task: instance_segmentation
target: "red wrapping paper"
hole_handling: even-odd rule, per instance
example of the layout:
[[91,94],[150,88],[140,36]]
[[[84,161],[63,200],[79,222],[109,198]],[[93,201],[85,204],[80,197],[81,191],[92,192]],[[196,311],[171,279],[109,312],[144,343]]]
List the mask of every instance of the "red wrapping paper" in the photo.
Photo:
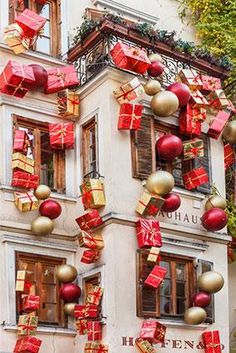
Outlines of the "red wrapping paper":
[[209,129],[207,133],[207,135],[214,139],[218,139],[225,126],[229,119],[231,114],[231,111],[229,110],[223,110],[218,112],[215,118],[211,121]]
[[97,286],[93,286],[91,290],[88,293],[86,299],[86,303],[90,304],[99,305],[101,301],[103,294],[103,289],[101,287]]
[[40,31],[44,26],[47,20],[47,19],[28,9],[25,9],[20,15],[16,17],[15,22],[23,29],[24,33],[25,36],[33,39],[33,37],[38,35]]
[[165,338],[166,330],[166,326],[163,325],[157,321],[152,320],[149,321],[145,320],[147,321],[143,321],[140,335],[139,337],[152,343],[160,343],[164,342]]
[[118,42],[111,51],[110,54],[113,60],[117,67],[131,71],[141,74],[144,74],[147,70],[151,64],[150,60],[148,58],[146,51],[137,47],[132,47],[127,45],[127,44],[120,42]]
[[[179,121],[179,128],[180,134],[192,135],[199,136],[201,133],[201,122],[198,120],[194,118],[193,114],[196,114],[193,112],[193,108],[189,105],[185,106],[187,107],[181,108],[180,112]],[[195,110],[198,110],[198,114],[194,116],[202,116],[201,112],[199,115],[199,110],[197,109]]]
[[102,219],[97,210],[93,210],[89,212],[77,218],[76,217],[76,222],[77,222],[81,229],[81,230],[88,231],[102,224],[103,223]]
[[225,108],[225,109],[230,105],[230,101],[227,98],[223,90],[222,89],[220,90],[215,90],[211,92],[210,93],[206,98],[207,98],[210,108],[214,109],[215,110],[220,110]]
[[148,276],[144,282],[144,284],[153,288],[158,288],[160,284],[161,284],[165,277],[167,272],[167,269],[163,267],[156,265]]
[[159,224],[159,221],[155,220],[145,219],[139,219],[136,223],[136,232],[138,244],[139,248],[152,247],[161,247],[162,245],[162,241]]
[[141,122],[142,113],[143,109],[143,105],[139,104],[135,104],[125,103],[120,106],[119,118],[118,123],[118,129],[121,130],[137,130],[140,128]]
[[102,325],[100,321],[88,321],[87,326],[88,341],[98,341],[102,340]]
[[52,149],[62,150],[67,149],[73,149],[74,147],[74,124],[72,123],[59,123],[57,124],[49,124],[49,129],[50,145]]
[[86,304],[84,305],[75,305],[74,314],[75,317],[78,318],[95,318],[97,317],[99,313],[99,309],[97,305]]
[[35,311],[39,309],[40,303],[40,297],[35,295],[30,295],[32,294],[26,296],[22,296],[21,303],[22,311],[26,313],[30,313]]
[[85,250],[82,255],[81,260],[82,263],[90,264],[92,263],[96,263],[98,261],[100,254],[101,253],[97,250],[92,250],[92,249],[90,250]]
[[27,154],[27,152],[29,145],[29,138],[26,132],[27,131],[21,130],[15,130],[14,136],[13,147],[13,151],[16,152],[20,152],[23,154]]
[[201,91],[205,94],[209,93],[211,91],[217,90],[222,88],[221,85],[221,80],[218,78],[206,75],[201,75],[202,85]]
[[17,97],[22,98],[25,96],[28,91],[27,87],[26,89],[27,84],[31,84],[35,82],[35,78],[33,70],[30,66],[20,64],[20,63],[10,60],[5,67],[2,72],[0,76],[0,92]]
[[224,146],[224,165],[225,169],[226,169],[234,164],[235,160],[235,157],[234,150],[232,146],[233,145],[227,144],[225,145]]
[[13,172],[12,182],[11,185],[15,187],[20,187],[28,189],[32,189],[31,188],[35,189],[38,187],[39,183],[39,176],[37,175],[31,174],[24,172],[18,171],[14,171],[16,172]]
[[208,182],[209,180],[208,176],[204,168],[202,167],[191,170],[183,175],[183,179],[184,185],[186,189],[191,190],[203,184]]
[[17,341],[13,351],[15,353],[38,353],[42,342],[41,340],[36,338],[36,337],[31,336],[27,336],[25,337],[17,340]]
[[77,74],[73,65],[69,65],[69,66],[57,68],[54,68],[47,70],[48,76],[48,80],[46,85],[45,92],[46,94],[55,93],[67,88],[70,88],[79,85],[79,81],[77,75]]
[[76,324],[76,329],[79,335],[86,335],[87,333],[87,328],[88,320],[82,319],[78,319],[77,321],[76,319],[75,326]]
[[219,331],[217,330],[213,331],[206,331],[202,333],[202,336],[205,347],[205,352],[208,353],[222,353]]

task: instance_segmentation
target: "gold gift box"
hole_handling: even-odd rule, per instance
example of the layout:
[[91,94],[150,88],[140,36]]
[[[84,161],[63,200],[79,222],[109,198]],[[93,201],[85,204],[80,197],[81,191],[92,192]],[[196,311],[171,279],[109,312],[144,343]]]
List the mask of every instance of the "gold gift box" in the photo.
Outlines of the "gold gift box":
[[28,50],[30,46],[30,39],[28,38],[24,38],[23,35],[23,29],[16,23],[15,23],[8,26],[4,29],[4,40],[7,45],[13,50],[15,54],[20,54]]
[[57,104],[58,108],[58,114],[62,117],[69,120],[76,120],[79,116],[79,95],[73,91],[65,90],[66,91],[58,92]]
[[227,108],[230,103],[226,96],[224,92],[224,90],[215,90],[211,92],[210,93],[207,97],[206,97],[211,108],[218,110],[219,110],[223,108]]
[[155,262],[155,263],[157,262],[160,251],[160,248],[156,247],[151,247],[150,251],[148,255],[147,261],[151,262]]
[[32,174],[34,174],[34,160],[18,152],[12,155],[12,169],[18,168],[16,169],[18,169],[26,172]]
[[135,344],[137,348],[140,353],[156,353],[156,351],[153,346],[152,346],[150,342],[147,341],[142,339],[143,338],[138,338],[135,340]]
[[37,210],[39,206],[39,202],[32,192],[24,192],[26,193],[15,192],[14,194],[15,204],[18,209],[22,212],[26,212],[30,211]]
[[177,79],[189,86],[190,89],[194,91],[197,90],[201,89],[203,85],[201,78],[197,72],[195,70],[191,69],[182,69],[178,74]]
[[19,270],[17,271],[16,286],[16,291],[25,292],[26,286],[27,281],[29,284],[29,276],[26,270]]
[[84,353],[108,353],[108,349],[109,349],[108,345],[97,342],[86,342],[84,348]]
[[104,191],[104,187],[103,183],[101,179],[94,179],[90,178],[84,182],[80,187],[80,188],[82,195],[82,200],[84,207],[85,210],[89,208],[94,209],[96,209],[105,206],[106,204],[105,196]]
[[17,334],[20,335],[28,336],[29,335],[35,335],[37,331],[38,319],[38,317],[33,315],[20,315],[19,317],[17,330]]
[[139,98],[145,92],[143,87],[141,83],[138,78],[135,78],[130,81],[122,85],[114,91],[113,92],[115,97],[120,104],[127,103],[128,103],[133,100]]
[[78,237],[80,247],[84,247],[89,249],[93,249],[100,250],[103,248],[104,248],[104,243],[103,238],[101,234],[92,234],[88,232],[84,231],[81,231]]
[[[160,210],[162,206],[165,201],[165,199],[155,194],[152,194],[146,190],[145,190],[141,196],[136,207],[136,212],[142,215],[153,215],[153,216],[157,214],[158,210]],[[152,209],[151,208],[155,209],[156,207],[156,212],[154,213],[148,211]]]

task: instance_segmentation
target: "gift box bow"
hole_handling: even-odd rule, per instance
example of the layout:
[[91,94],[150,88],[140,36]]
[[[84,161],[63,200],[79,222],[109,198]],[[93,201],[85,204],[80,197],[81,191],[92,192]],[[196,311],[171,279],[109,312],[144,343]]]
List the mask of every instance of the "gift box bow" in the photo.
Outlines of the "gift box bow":
[[[142,236],[143,232],[143,229],[145,232],[144,237],[146,241],[149,241],[154,242],[155,238],[156,235],[159,235],[159,230],[158,228],[154,228],[152,224],[148,220],[144,220],[143,218],[140,228],[141,227],[140,231],[139,231],[138,235],[141,234]],[[154,205],[155,209],[157,208]],[[157,233],[158,231],[158,234]]]

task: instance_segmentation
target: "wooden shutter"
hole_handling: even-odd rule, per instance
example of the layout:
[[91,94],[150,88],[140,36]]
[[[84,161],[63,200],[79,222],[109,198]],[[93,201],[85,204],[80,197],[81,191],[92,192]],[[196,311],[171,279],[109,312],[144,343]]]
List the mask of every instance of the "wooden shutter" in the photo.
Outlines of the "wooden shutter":
[[135,131],[131,133],[132,162],[133,176],[134,177],[142,179],[146,179],[155,169],[155,156],[154,133],[154,128],[153,119],[148,116],[143,116],[141,122],[141,126],[140,130]]
[[60,57],[61,55],[61,27],[62,23],[61,16],[61,0],[57,0],[56,5],[56,15],[57,31],[57,35],[56,37],[57,41],[58,42],[53,44],[55,49],[55,51],[54,55]]
[[204,148],[204,157],[197,159],[194,160],[194,168],[197,168],[203,166],[206,171],[208,174],[209,178],[209,182],[198,187],[197,190],[205,194],[208,194],[210,191],[211,185],[210,187],[211,182],[211,178],[210,161],[210,152],[209,139],[206,134],[203,134],[199,137],[203,140]]
[[66,192],[65,191],[65,152],[63,151],[56,151],[56,153],[54,155],[54,184],[56,187],[57,192],[62,193]]
[[[205,272],[213,270],[213,263],[209,261],[198,259],[198,266],[197,275],[198,277],[205,273]],[[206,322],[211,324],[215,322],[214,303],[214,295],[212,295],[211,302],[205,309],[207,313],[207,315]]]
[[9,24],[13,23],[15,18],[15,11],[16,1],[14,0],[9,0]]
[[144,282],[147,277],[152,270],[156,263],[147,262],[148,251],[142,251],[138,250],[137,255],[137,292],[136,290],[137,298],[137,317],[157,317],[159,312],[158,303],[158,291],[144,286]]

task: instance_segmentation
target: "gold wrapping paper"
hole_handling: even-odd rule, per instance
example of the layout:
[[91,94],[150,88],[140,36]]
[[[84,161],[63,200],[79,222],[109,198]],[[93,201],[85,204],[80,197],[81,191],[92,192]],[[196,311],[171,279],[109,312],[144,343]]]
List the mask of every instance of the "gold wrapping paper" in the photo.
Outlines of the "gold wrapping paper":
[[39,201],[34,195],[32,192],[24,192],[26,193],[15,192],[14,194],[15,204],[18,209],[22,212],[26,212],[34,210],[37,210],[39,206]]
[[4,31],[4,38],[3,38],[6,44],[13,50],[16,55],[20,54],[28,50],[30,46],[30,39],[23,36],[23,30],[17,23],[13,23],[5,28]]
[[78,119],[79,115],[79,95],[73,91],[66,90],[58,93],[57,103],[58,107],[58,114],[62,117],[69,120],[74,120]]
[[156,247],[151,247],[147,260],[147,261],[151,262],[155,262],[156,263],[158,259],[160,251],[160,248]]
[[33,315],[20,315],[19,318],[17,330],[17,334],[20,335],[28,336],[29,335],[35,335],[37,330],[38,321],[38,317]]
[[103,183],[100,179],[90,178],[84,182],[80,187],[82,195],[82,201],[85,209],[90,208],[99,208],[105,206],[106,204],[105,196],[104,191],[104,187]]
[[30,174],[34,174],[34,160],[18,152],[17,153],[13,153],[12,158],[12,169],[14,169],[16,168],[26,172]]
[[133,100],[139,98],[145,92],[143,87],[141,83],[138,78],[135,78],[130,81],[122,85],[114,91],[113,92],[115,97],[120,104],[127,103],[128,103]]

